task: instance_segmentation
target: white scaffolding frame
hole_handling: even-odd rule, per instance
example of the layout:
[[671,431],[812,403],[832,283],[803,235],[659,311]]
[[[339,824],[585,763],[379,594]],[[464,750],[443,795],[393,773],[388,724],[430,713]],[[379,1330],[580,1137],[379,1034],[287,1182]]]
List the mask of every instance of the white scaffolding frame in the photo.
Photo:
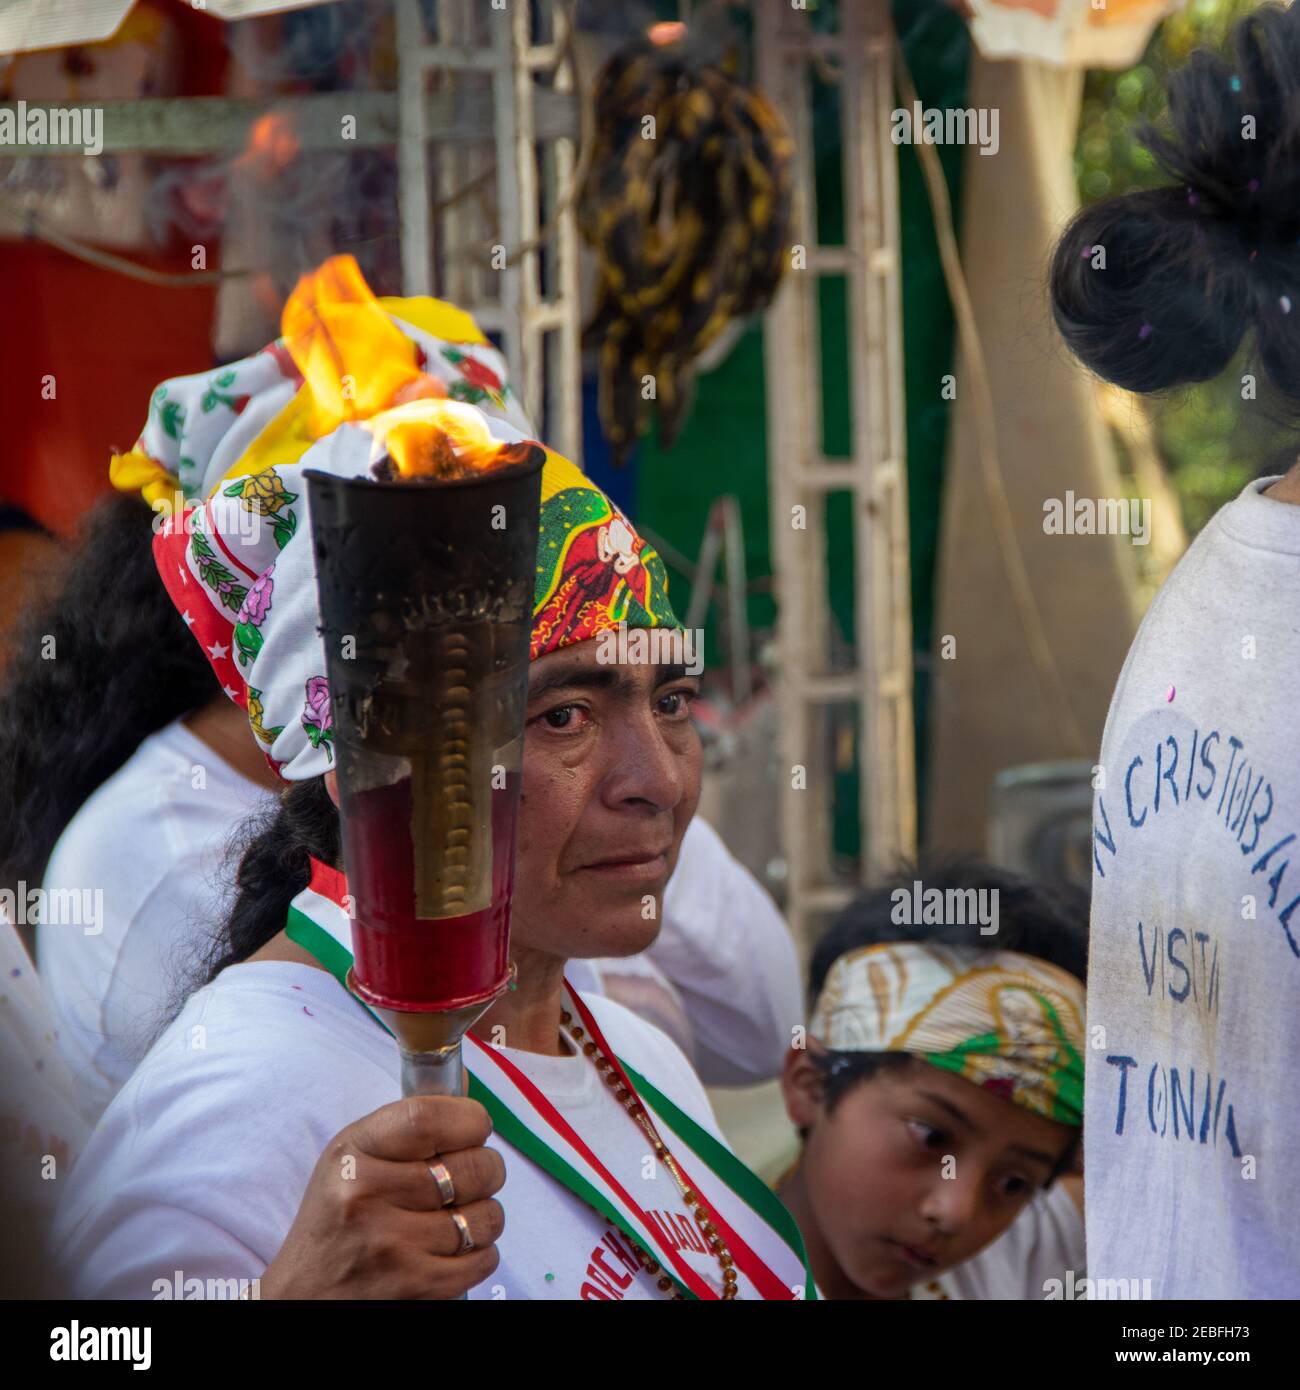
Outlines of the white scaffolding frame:
[[[795,246],[805,248],[805,269],[790,268],[766,317],[765,346],[770,500],[777,601],[778,695],[784,772],[778,784],[786,871],[786,916],[801,950],[809,949],[819,915],[843,906],[856,888],[835,875],[831,854],[835,772],[828,725],[831,705],[856,705],[860,780],[861,876],[864,881],[916,847],[911,628],[903,386],[897,168],[889,135],[893,99],[891,18],[886,0],[841,5],[838,33],[813,33],[806,13],[781,4],[756,6],[759,83],[786,119],[794,135],[797,165]],[[819,276],[842,275],[847,280],[852,436],[852,456],[828,459],[822,449],[822,380],[817,308]],[[817,245],[810,64],[814,58],[834,66],[840,86],[846,244]],[[838,490],[851,494],[855,577],[855,669],[835,672],[831,662],[825,499]],[[806,530],[792,525],[796,507],[805,508]],[[793,771],[805,769],[802,788]]]
[[[394,0],[397,22],[400,102],[399,181],[404,289],[407,294],[439,293],[473,314],[485,332],[499,332],[512,377],[529,417],[558,452],[582,464],[580,303],[574,185],[578,152],[572,134],[549,134],[538,130],[537,97],[547,90],[576,103],[569,28],[573,14],[564,0],[512,0],[507,9],[486,9],[470,0],[438,0],[435,34],[426,33],[419,0]],[[488,274],[446,255],[438,275],[434,199],[430,172],[427,82],[431,73],[453,100],[486,77],[491,87],[492,127],[477,141],[440,146],[437,167],[438,194],[451,248],[490,255],[493,246],[505,264]],[[495,165],[496,225],[491,227],[462,196],[469,185],[490,175]],[[550,297],[543,293],[542,195],[549,214]],[[535,15],[549,39],[536,45],[532,40]],[[548,334],[558,336],[555,352],[548,352]]]

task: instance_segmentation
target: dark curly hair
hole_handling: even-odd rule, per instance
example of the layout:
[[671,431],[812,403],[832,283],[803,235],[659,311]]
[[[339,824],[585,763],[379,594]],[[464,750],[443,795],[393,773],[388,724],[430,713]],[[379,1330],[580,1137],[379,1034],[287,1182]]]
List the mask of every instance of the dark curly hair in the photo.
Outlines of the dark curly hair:
[[1232,30],[1233,62],[1211,51],[1199,50],[1169,80],[1169,134],[1144,123],[1137,135],[1175,183],[1106,199],[1079,211],[1065,230],[1052,257],[1050,292],[1055,321],[1068,347],[1086,367],[1123,388],[1144,394],[1215,377],[1227,367],[1249,330],[1254,329],[1254,351],[1265,374],[1289,404],[1300,397],[1300,63],[1300,8],[1266,4],[1239,21]]
[[151,547],[153,511],[137,497],[112,496],[90,509],[58,595],[28,612],[14,630],[0,688],[0,768],[6,785],[0,799],[0,885],[15,891],[18,883],[39,884],[55,841],[89,795],[124,764],[145,737],[218,695],[215,675],[160,583]]
[[274,810],[254,817],[234,836],[227,855],[239,863],[235,875],[236,897],[204,967],[204,984],[228,966],[241,963],[284,929],[289,903],[309,884],[311,858],[337,866],[341,857],[341,831],[338,812],[329,795],[323,776],[290,784]]

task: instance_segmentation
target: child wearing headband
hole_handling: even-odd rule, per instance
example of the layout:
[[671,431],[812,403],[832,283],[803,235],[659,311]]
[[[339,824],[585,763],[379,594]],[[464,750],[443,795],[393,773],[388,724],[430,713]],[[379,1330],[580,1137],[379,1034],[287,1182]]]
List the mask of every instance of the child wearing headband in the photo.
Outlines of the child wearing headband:
[[[1087,907],[1081,893],[1048,889],[987,865],[959,864],[932,872],[908,871],[854,901],[817,946],[811,968],[812,1020],[806,1040],[798,1039],[787,1055],[782,1084],[788,1114],[804,1141],[799,1159],[777,1187],[799,1224],[820,1292],[837,1299],[960,1298],[1042,1298],[1084,1272],[1080,1180],[1058,1181],[1076,1158],[1082,1107],[1084,989]],[[978,901],[981,912],[950,911]]]

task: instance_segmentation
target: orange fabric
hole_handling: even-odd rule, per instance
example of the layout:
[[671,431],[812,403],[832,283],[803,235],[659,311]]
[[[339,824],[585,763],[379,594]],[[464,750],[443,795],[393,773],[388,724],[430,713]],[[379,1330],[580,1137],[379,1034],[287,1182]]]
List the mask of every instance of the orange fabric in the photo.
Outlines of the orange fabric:
[[[0,378],[5,384],[7,442],[0,464],[0,497],[18,505],[51,530],[70,537],[82,512],[110,487],[105,461],[111,451],[128,451],[139,432],[140,400],[147,400],[157,382],[172,374],[198,371],[213,365],[209,344],[215,300],[215,287],[158,288],[93,266],[40,244],[0,241],[0,299],[10,331],[0,335]],[[42,399],[42,377],[53,375],[55,399]]]

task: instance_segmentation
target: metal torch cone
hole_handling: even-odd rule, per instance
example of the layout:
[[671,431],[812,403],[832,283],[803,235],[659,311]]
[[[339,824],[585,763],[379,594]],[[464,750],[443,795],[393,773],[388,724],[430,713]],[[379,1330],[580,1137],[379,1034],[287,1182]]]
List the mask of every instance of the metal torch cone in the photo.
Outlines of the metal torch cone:
[[352,904],[354,962],[348,988],[387,1025],[400,1045],[403,1095],[462,1095],[464,1088],[461,1040],[510,982],[508,938],[544,451],[535,445],[513,446],[510,464],[463,479],[389,482],[306,472],[337,761],[344,862]]
[[[469,1029],[491,1006],[497,995],[445,1012],[415,1012],[368,1005],[397,1039],[400,1051],[402,1096],[458,1096],[464,1094],[463,1039]],[[347,980],[348,989],[358,995],[353,971],[349,970]]]

